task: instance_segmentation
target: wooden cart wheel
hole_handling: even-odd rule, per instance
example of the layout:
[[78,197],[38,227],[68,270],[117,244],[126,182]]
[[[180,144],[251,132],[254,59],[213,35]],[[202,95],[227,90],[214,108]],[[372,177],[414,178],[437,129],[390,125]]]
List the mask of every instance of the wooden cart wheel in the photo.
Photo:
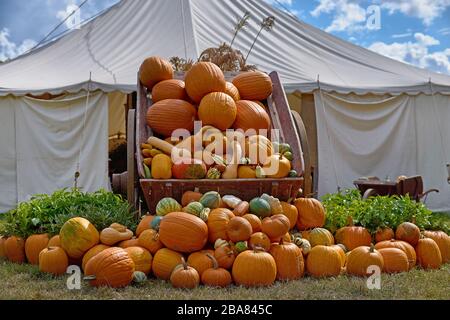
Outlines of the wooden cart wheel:
[[138,184],[136,171],[135,146],[135,133],[136,125],[135,127],[136,119],[136,113],[135,109],[131,109],[128,111],[127,128],[127,194],[127,199],[130,205],[137,209],[138,203],[138,193],[136,187]]
[[310,149],[305,126],[303,121],[301,117],[297,111],[291,110],[297,132],[299,137],[303,155],[304,161],[304,183],[303,194],[307,196],[314,194],[316,190],[313,190],[313,185],[311,168]]
[[363,199],[368,199],[370,197],[378,195],[378,192],[374,189],[370,188],[366,190],[363,195]]

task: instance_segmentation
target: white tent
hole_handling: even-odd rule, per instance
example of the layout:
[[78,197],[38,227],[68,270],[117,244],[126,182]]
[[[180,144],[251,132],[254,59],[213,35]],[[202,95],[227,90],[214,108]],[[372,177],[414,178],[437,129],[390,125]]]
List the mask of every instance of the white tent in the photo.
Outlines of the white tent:
[[[0,111],[9,114],[0,117],[6,123],[0,127],[0,211],[23,199],[23,195],[43,191],[37,186],[28,188],[22,196],[19,161],[22,156],[16,146],[28,142],[16,140],[13,148],[12,138],[21,136],[17,115],[20,105],[30,105],[25,94],[60,93],[77,94],[87,89],[90,71],[92,75],[91,89],[100,91],[99,96],[112,92],[129,93],[136,90],[136,73],[143,59],[154,54],[168,58],[174,56],[196,59],[203,50],[231,40],[233,23],[247,11],[251,12],[252,20],[246,31],[240,33],[234,46],[244,52],[248,50],[263,18],[272,15],[277,19],[273,32],[263,32],[248,62],[265,71],[278,71],[287,92],[313,93],[316,112],[319,161],[319,195],[335,191],[337,186],[348,187],[356,177],[369,175],[388,176],[420,174],[424,176],[425,186],[440,188],[440,194],[431,196],[428,203],[433,209],[450,210],[450,188],[446,181],[445,161],[450,160],[450,128],[447,124],[450,119],[450,77],[420,69],[390,59],[344,41],[306,24],[260,0],[237,1],[233,0],[204,1],[200,0],[123,0],[81,28],[0,67]],[[44,191],[69,184],[69,178],[47,176],[50,169],[38,164],[46,159],[35,157],[30,170],[44,170],[40,184],[49,186]],[[86,166],[90,168],[89,174],[98,178],[83,182],[86,190],[106,186],[106,163],[94,168],[88,164],[93,162],[86,158]],[[86,125],[86,136],[100,146],[107,133],[94,135]],[[49,135],[58,134],[50,124],[41,129]],[[108,122],[107,112],[95,122]],[[73,127],[68,127],[74,140],[78,139]],[[66,158],[57,159],[58,152],[51,161],[65,162]],[[94,163],[105,161],[103,154]],[[10,195],[7,201],[3,200],[5,192]],[[67,145],[63,144],[59,148],[65,152]],[[39,140],[48,138],[43,136],[33,138]],[[76,164],[72,160],[70,169]]]

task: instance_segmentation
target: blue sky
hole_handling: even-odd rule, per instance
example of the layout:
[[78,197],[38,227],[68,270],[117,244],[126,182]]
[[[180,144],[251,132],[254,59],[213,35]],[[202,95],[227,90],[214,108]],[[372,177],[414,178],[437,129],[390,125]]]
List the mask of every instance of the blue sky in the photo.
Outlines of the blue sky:
[[[450,74],[450,0],[264,0],[279,8],[288,10],[305,22],[315,26],[344,39],[395,59],[436,71]],[[73,4],[80,4],[84,0],[0,0],[0,60],[12,58],[30,49],[40,40],[71,11]],[[119,0],[89,0],[82,10],[81,20],[88,18],[117,2]],[[371,6],[380,12],[379,28],[371,28],[367,26],[367,21],[374,12],[369,10]],[[64,31],[64,26],[55,33]]]

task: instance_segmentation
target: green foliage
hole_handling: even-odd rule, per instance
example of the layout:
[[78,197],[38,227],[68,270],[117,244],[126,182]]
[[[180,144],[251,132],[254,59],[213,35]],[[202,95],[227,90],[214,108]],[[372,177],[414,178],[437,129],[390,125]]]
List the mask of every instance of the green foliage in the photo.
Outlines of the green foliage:
[[389,227],[395,230],[397,226],[403,222],[412,221],[421,229],[437,229],[442,230],[448,233],[449,229],[448,225],[441,220],[435,218],[430,210],[426,208],[424,204],[413,200],[407,196],[377,196],[364,200],[362,198],[359,191],[355,189],[350,189],[334,194],[327,194],[322,199],[327,215],[325,227],[334,232],[336,230],[347,225],[350,218],[353,220],[354,225],[359,225],[367,228],[370,232],[374,233],[378,228]]
[[57,191],[51,195],[37,195],[27,202],[21,203],[14,209],[6,213],[3,218],[3,224],[0,224],[0,234],[9,235],[17,235],[25,238],[32,234],[39,233],[48,233],[51,235],[59,234],[59,230],[66,221],[73,217],[84,217],[94,224],[98,230],[102,230],[115,222],[125,225],[129,228],[134,230],[136,226],[136,221],[129,205],[122,197],[113,193],[102,190],[92,193],[85,193],[77,189],[63,189]]

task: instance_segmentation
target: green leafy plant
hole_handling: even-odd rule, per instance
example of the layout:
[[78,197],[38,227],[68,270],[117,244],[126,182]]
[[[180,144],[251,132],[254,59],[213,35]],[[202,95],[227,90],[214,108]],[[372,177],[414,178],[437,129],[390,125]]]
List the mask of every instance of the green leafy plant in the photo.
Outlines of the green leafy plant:
[[327,215],[325,227],[332,231],[336,230],[347,225],[350,217],[355,225],[359,225],[365,227],[372,233],[376,232],[378,228],[389,227],[395,230],[398,225],[405,221],[414,222],[420,229],[439,229],[448,232],[448,227],[440,220],[434,219],[432,213],[423,203],[414,201],[408,196],[376,196],[363,200],[359,191],[355,189],[350,189],[334,194],[327,194],[322,199]]
[[136,226],[136,221],[135,216],[127,202],[120,196],[113,193],[102,190],[92,193],[85,193],[76,188],[59,190],[50,195],[36,195],[30,201],[21,203],[14,209],[4,214],[3,222],[0,226],[0,234],[27,237],[32,234],[39,233],[48,233],[52,235],[58,234],[60,229],[65,222],[73,217],[84,217],[93,223],[99,231],[115,222],[125,225],[129,228],[134,230]]

